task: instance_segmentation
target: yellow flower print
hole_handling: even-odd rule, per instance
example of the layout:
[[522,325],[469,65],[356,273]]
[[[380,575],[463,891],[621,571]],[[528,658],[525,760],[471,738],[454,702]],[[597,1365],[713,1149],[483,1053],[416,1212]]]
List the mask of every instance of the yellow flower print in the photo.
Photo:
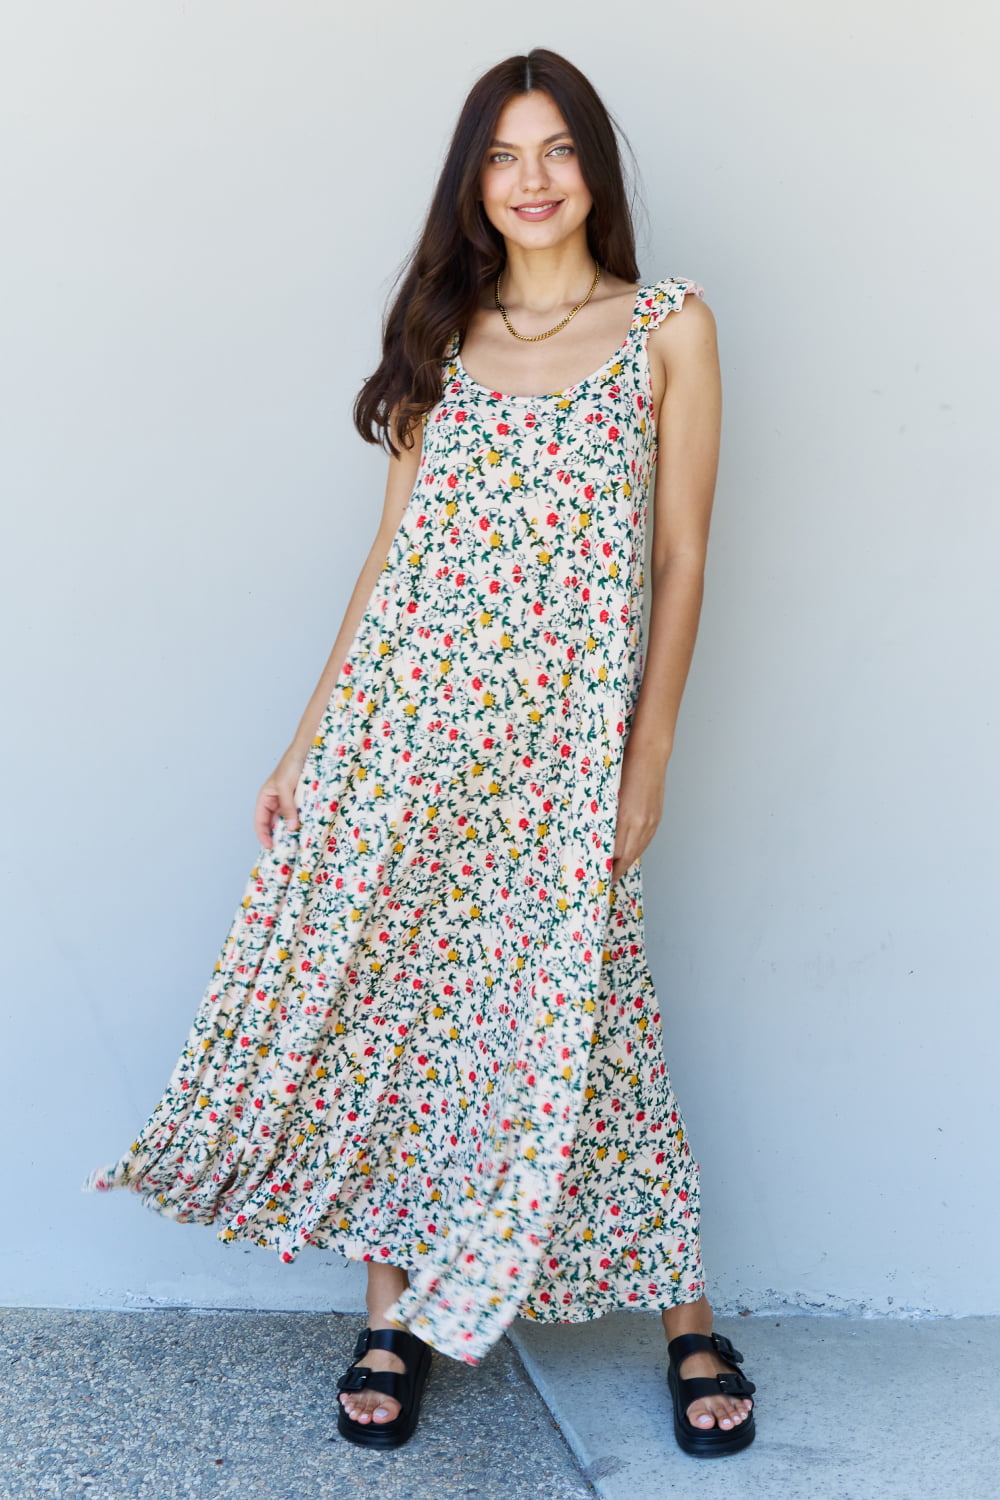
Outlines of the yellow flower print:
[[311,1243],[339,1254],[364,1243],[440,1278],[410,1322],[448,1353],[476,1362],[496,1340],[516,1293],[521,1314],[542,1322],[579,1321],[627,1304],[648,1310],[699,1296],[697,1170],[665,1071],[658,1004],[643,965],[642,905],[630,880],[611,885],[608,843],[642,644],[638,617],[656,445],[644,345],[647,330],[682,302],[677,282],[643,286],[626,342],[596,374],[554,395],[510,399],[468,382],[453,342],[439,365],[447,387],[424,419],[420,473],[322,720],[314,729],[301,794],[301,836],[259,854],[182,1065],[181,1082],[134,1144],[135,1180],[147,1201],[184,1221],[207,1222],[210,1205],[197,1184],[228,1184],[222,1238],[261,1244],[290,1262]]

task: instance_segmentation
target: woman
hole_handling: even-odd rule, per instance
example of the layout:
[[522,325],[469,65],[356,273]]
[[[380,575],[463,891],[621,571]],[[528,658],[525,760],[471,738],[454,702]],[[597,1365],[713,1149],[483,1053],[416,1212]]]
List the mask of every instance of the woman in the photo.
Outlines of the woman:
[[[358,431],[391,452],[382,521],[327,664],[291,745],[257,797],[260,856],[168,1090],[128,1153],[84,1186],[132,1188],[152,1209],[184,1222],[223,1222],[220,1239],[251,1239],[291,1260],[309,1243],[368,1262],[368,1326],[340,1383],[339,1432],[362,1445],[396,1447],[413,1433],[433,1349],[475,1364],[517,1313],[552,1322],[585,1320],[622,1305],[662,1309],[677,1441],[697,1456],[732,1452],[753,1440],[752,1391],[730,1342],[714,1333],[698,1249],[698,1175],[662,1056],[662,1026],[643,946],[640,857],[659,823],[675,721],[694,646],[718,454],[721,403],[714,320],[694,281],[640,283],[614,125],[589,82],[561,56],[540,49],[487,71],[466,99],[420,241],[385,325],[383,359],[355,403]],[[649,640],[641,641],[646,496],[657,451]]]

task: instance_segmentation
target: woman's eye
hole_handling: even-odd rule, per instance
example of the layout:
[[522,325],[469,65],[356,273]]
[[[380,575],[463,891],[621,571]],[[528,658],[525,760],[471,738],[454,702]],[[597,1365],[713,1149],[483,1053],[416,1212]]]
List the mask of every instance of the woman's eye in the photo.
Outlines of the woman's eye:
[[[489,164],[499,164],[513,159],[512,153],[506,152],[494,152],[489,155],[488,160]],[[556,146],[549,154],[551,155],[566,154],[573,154],[574,148],[568,145]]]

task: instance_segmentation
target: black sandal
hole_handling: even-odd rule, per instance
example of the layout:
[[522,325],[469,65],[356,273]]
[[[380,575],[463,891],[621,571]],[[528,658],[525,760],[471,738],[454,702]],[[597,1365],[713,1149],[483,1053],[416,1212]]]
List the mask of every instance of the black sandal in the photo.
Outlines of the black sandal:
[[[709,1335],[691,1333],[679,1335],[668,1342],[669,1365],[667,1378],[673,1401],[675,1438],[683,1451],[698,1457],[721,1456],[738,1451],[752,1443],[756,1434],[754,1410],[728,1430],[719,1427],[717,1417],[712,1428],[703,1429],[691,1424],[686,1414],[688,1406],[696,1399],[712,1395],[751,1396],[757,1388],[737,1367],[744,1357],[726,1336],[714,1332]],[[732,1372],[723,1372],[711,1377],[679,1377],[679,1368],[684,1359],[695,1352],[715,1352],[734,1367]]]
[[[342,1436],[357,1444],[378,1448],[394,1448],[407,1442],[416,1428],[423,1389],[431,1368],[432,1347],[416,1336],[401,1328],[373,1330],[367,1327],[359,1334],[354,1351],[354,1362],[337,1382],[338,1392],[367,1389],[379,1391],[400,1402],[400,1412],[390,1421],[361,1423],[349,1416],[342,1402],[338,1401],[338,1430]],[[355,1363],[372,1348],[388,1350],[405,1361],[407,1368],[405,1373],[373,1370]]]

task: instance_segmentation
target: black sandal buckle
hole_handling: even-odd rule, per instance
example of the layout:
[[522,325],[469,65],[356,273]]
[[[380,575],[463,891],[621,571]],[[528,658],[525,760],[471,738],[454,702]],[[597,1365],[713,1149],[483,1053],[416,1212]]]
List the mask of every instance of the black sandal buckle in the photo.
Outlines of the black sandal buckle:
[[710,1336],[718,1352],[728,1361],[737,1364],[743,1362],[744,1356],[735,1347],[730,1339],[726,1336],[717,1332],[713,1331]]
[[363,1390],[367,1385],[369,1377],[373,1372],[367,1367],[352,1365],[348,1371],[338,1379],[337,1386],[339,1391],[350,1391],[355,1392]]
[[715,1379],[721,1392],[728,1395],[741,1396],[748,1396],[753,1394],[756,1389],[755,1385],[745,1377],[741,1371],[723,1372],[716,1375]]

